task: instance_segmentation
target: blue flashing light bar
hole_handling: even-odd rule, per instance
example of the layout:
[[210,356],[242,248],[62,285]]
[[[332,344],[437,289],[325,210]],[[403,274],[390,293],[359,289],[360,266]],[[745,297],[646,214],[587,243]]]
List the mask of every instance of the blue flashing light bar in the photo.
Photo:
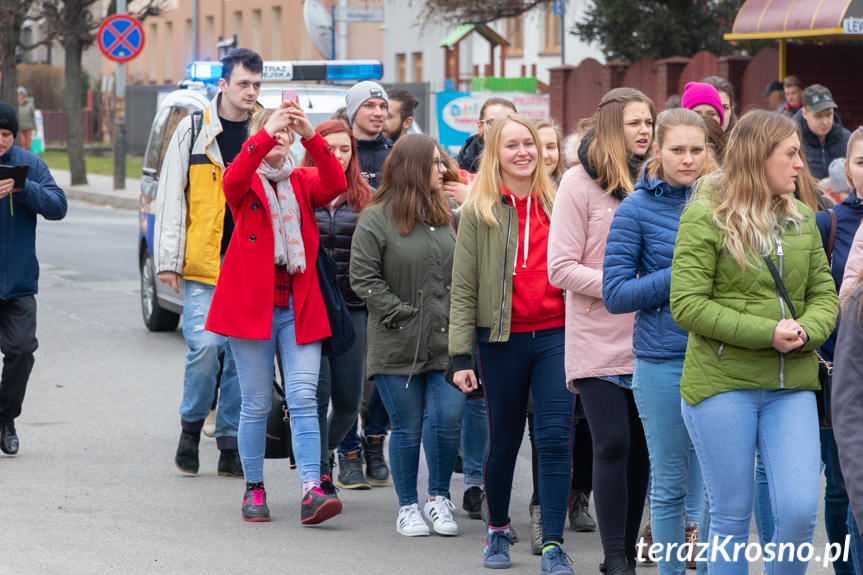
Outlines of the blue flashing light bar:
[[383,64],[379,61],[340,62],[338,61],[327,64],[327,80],[332,81],[347,81],[380,80],[383,76]]
[[222,72],[222,64],[217,61],[201,61],[190,63],[186,69],[188,79],[209,83],[215,83],[221,78]]

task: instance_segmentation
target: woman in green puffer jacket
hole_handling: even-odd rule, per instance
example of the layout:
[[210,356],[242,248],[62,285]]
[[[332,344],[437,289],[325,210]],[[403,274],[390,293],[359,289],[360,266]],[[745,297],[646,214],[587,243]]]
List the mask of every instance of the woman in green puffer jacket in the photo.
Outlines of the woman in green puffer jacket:
[[[753,496],[753,476],[756,445],[765,463],[776,517],[773,543],[803,544],[812,541],[817,509],[820,466],[817,411],[813,391],[818,388],[816,348],[825,341],[835,326],[838,301],[812,211],[793,197],[802,165],[800,140],[794,121],[775,113],[756,111],[745,115],[732,131],[726,149],[723,173],[701,185],[695,201],[683,211],[673,258],[670,305],[675,322],[690,332],[681,382],[682,413],[702,467],[710,504],[710,545],[721,545],[709,557],[711,574],[743,574],[749,571],[742,549],[734,554],[735,544],[747,544]],[[763,551],[768,572],[781,567],[782,573],[804,574],[808,562],[773,554],[769,546]],[[765,259],[772,261],[787,290],[787,300],[782,297]]]

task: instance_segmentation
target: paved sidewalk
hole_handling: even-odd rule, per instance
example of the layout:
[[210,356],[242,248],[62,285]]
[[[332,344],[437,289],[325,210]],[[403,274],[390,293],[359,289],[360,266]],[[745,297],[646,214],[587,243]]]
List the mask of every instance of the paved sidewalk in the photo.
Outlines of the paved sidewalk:
[[113,190],[113,176],[108,176],[93,174],[87,174],[88,184],[84,185],[70,186],[70,171],[56,170],[50,170],[57,183],[65,192],[68,198],[82,200],[96,204],[113,206],[119,208],[137,210],[139,205],[140,179],[126,177],[126,190]]

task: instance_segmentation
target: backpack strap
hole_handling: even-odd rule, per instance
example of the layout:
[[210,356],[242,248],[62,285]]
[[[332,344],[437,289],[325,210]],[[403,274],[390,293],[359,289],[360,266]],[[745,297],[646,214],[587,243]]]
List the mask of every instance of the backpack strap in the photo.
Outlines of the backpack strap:
[[828,243],[826,248],[826,252],[828,264],[832,266],[832,253],[835,239],[836,235],[837,221],[837,217],[834,209],[831,208],[829,211],[831,218],[831,226],[828,239]]

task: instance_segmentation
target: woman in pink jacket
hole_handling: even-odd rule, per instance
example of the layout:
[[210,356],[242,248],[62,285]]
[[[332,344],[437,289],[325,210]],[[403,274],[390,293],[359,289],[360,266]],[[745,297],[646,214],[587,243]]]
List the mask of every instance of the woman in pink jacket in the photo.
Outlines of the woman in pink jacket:
[[632,191],[639,167],[643,162],[651,144],[656,113],[652,101],[641,92],[628,88],[618,88],[608,92],[602,99],[593,118],[593,127],[585,136],[579,148],[581,164],[567,171],[561,181],[552,216],[548,252],[548,267],[551,284],[566,291],[565,369],[568,388],[580,395],[592,434],[594,459],[593,468],[594,498],[605,559],[599,569],[607,575],[634,574],[637,536],[649,477],[649,459],[644,436],[631,389],[633,367],[632,338],[634,314],[613,315],[604,308],[602,296],[602,268],[607,236],[614,213],[624,197]]

